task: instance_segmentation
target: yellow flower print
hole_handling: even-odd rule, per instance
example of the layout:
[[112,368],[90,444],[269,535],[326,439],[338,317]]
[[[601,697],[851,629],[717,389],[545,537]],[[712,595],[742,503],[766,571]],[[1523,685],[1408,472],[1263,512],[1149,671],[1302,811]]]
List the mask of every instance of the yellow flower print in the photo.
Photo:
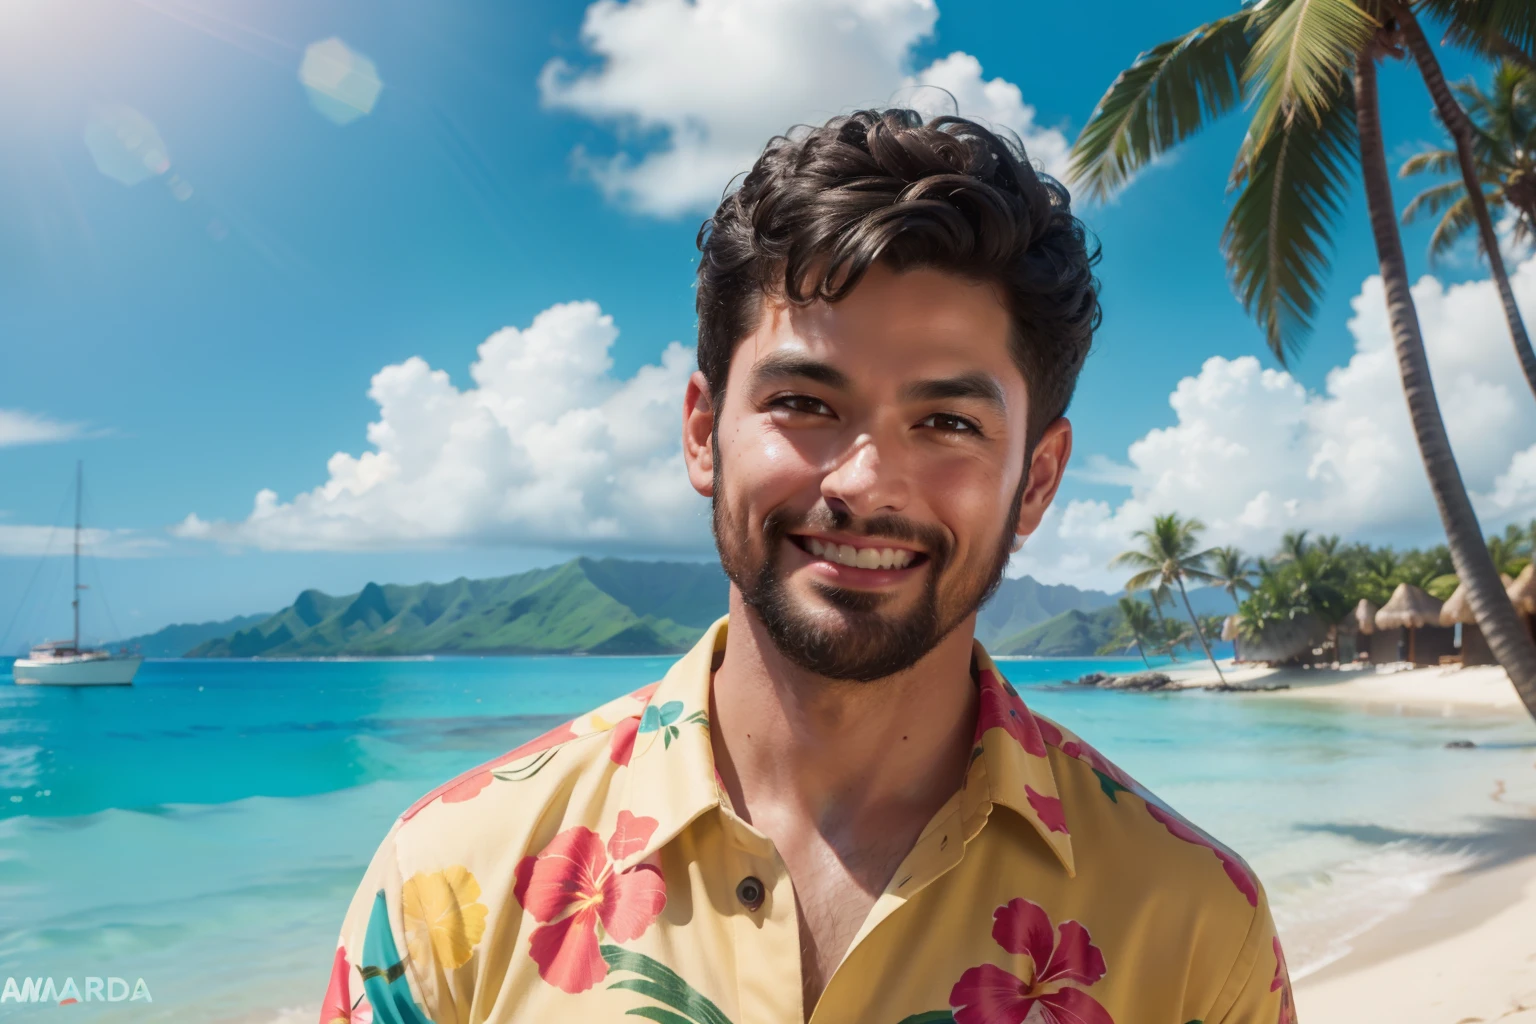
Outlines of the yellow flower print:
[[404,883],[402,894],[402,910],[409,959],[423,965],[429,957],[445,970],[456,968],[467,962],[485,930],[487,907],[479,902],[481,888],[471,872],[462,866],[451,866],[440,872],[415,874]]

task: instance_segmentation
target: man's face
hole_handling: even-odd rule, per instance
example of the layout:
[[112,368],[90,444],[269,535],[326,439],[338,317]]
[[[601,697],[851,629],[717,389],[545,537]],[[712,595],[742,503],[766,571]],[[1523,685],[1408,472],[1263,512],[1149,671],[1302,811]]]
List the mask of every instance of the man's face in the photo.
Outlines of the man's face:
[[996,289],[936,270],[893,271],[876,265],[844,301],[799,308],[769,301],[758,328],[735,349],[721,406],[712,410],[699,374],[690,385],[684,440],[694,486],[714,500],[714,532],[725,570],[785,657],[828,678],[868,681],[908,668],[972,613],[1000,578],[1015,533],[1033,530],[1055,490],[1070,444],[1070,429],[1060,420],[1047,434],[1049,480],[1036,487],[1026,475],[1027,386],[1009,351],[1010,319]]

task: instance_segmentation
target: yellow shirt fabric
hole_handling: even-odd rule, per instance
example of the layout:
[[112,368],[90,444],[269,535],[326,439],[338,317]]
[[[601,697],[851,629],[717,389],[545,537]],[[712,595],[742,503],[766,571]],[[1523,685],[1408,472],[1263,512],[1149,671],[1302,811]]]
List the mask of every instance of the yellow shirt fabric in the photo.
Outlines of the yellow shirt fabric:
[[[732,811],[714,768],[707,713],[715,653],[724,649],[728,624],[722,618],[662,679],[440,786],[399,817],[376,853],[345,917],[321,1023],[446,1024],[655,1021],[661,1024],[789,1024],[803,1021],[799,925],[791,880],[771,841]],[[979,712],[974,749],[963,786],[931,820],[875,905],[815,1007],[811,1024],[1291,1024],[1295,1018],[1284,960],[1262,887],[1243,861],[1177,815],[1071,732],[1030,712],[978,643]]]

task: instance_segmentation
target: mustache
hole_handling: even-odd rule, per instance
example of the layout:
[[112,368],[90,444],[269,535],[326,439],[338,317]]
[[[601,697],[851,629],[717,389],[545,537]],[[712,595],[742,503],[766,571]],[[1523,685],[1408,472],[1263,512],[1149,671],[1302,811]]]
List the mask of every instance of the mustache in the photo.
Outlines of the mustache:
[[939,526],[920,523],[902,516],[889,514],[866,517],[857,517],[824,504],[817,504],[804,513],[796,513],[783,508],[775,509],[765,517],[763,527],[766,540],[775,541],[800,530],[809,531],[841,532],[861,536],[908,542],[920,546],[934,563],[941,566],[950,555],[951,543],[946,533]]

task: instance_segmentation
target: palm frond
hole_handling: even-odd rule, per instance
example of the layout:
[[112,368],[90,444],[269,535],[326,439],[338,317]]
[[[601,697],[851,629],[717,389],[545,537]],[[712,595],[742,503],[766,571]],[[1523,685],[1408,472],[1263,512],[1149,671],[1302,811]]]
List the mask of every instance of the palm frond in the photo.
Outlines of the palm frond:
[[1450,251],[1476,224],[1476,216],[1469,199],[1464,192],[1460,199],[1451,204],[1440,221],[1430,239],[1429,250],[1431,257],[1440,257]]
[[1429,12],[1446,27],[1446,37],[1454,43],[1494,56],[1507,55],[1506,46],[1512,47],[1527,55],[1536,54],[1536,7],[1527,0],[1420,0],[1419,8]]
[[1434,216],[1458,200],[1465,200],[1466,196],[1465,186],[1462,181],[1456,180],[1428,188],[1416,195],[1404,209],[1401,215],[1402,224],[1410,224],[1422,218]]
[[1287,355],[1298,351],[1316,313],[1329,263],[1333,227],[1341,211],[1346,184],[1358,161],[1352,91],[1339,82],[1330,96],[1320,122],[1298,117],[1270,134],[1261,145],[1249,134],[1233,172],[1233,187],[1241,190],[1225,225],[1221,244],[1236,293],[1263,329],[1272,352],[1283,365]]
[[1398,173],[1398,178],[1405,178],[1419,173],[1450,174],[1460,173],[1457,153],[1452,149],[1441,149],[1422,152],[1414,155],[1404,162]]
[[1244,71],[1244,84],[1258,96],[1251,132],[1257,146],[1263,147],[1271,134],[1285,129],[1302,114],[1318,125],[1331,109],[1347,70],[1378,27],[1376,20],[1354,0],[1292,0],[1284,5],[1272,2],[1255,9],[1253,17],[1264,25],[1250,52]]
[[1161,568],[1154,568],[1145,570],[1132,576],[1125,584],[1126,590],[1132,592],[1142,590],[1152,589],[1158,584],[1162,577]]
[[1249,13],[1240,12],[1209,23],[1144,53],[1110,85],[1073,146],[1068,178],[1082,185],[1090,199],[1104,200],[1125,185],[1135,171],[1199,130],[1203,125],[1233,108],[1241,98],[1241,69],[1250,49]]

